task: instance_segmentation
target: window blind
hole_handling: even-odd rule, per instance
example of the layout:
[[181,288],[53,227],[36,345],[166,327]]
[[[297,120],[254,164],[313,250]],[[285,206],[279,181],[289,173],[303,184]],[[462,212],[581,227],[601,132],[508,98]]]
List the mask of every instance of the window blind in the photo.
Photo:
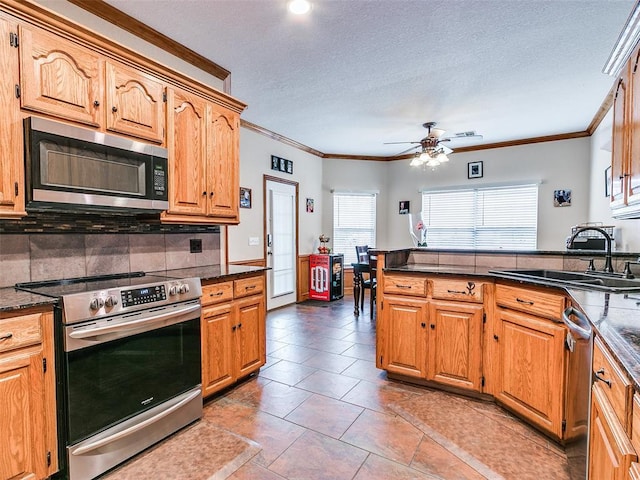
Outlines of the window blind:
[[344,261],[346,266],[357,261],[355,247],[362,245],[375,246],[376,230],[376,195],[365,193],[333,193],[333,252],[344,254]]
[[537,219],[538,185],[520,185],[516,186],[493,187],[464,190],[422,192],[422,209],[423,221],[427,229],[427,244],[431,247],[469,249],[503,249],[522,250],[535,249],[537,245]]

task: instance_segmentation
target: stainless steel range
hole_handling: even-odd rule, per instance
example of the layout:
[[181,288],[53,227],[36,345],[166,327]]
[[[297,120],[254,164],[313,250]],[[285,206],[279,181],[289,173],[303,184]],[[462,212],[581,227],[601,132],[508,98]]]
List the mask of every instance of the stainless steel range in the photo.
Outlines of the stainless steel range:
[[17,284],[16,288],[54,297],[59,299],[56,315],[56,357],[61,471],[57,477],[73,480],[86,480],[94,478],[202,416],[201,375],[200,306],[201,287],[199,278],[174,279],[137,272],[124,274],[22,284]]

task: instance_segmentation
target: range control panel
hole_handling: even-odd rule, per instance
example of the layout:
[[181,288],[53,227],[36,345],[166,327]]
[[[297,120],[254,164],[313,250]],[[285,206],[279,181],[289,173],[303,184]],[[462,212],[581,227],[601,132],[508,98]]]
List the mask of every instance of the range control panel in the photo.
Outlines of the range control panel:
[[121,297],[122,305],[124,308],[135,305],[140,305],[167,300],[165,285],[157,285],[148,287],[125,290],[121,290]]

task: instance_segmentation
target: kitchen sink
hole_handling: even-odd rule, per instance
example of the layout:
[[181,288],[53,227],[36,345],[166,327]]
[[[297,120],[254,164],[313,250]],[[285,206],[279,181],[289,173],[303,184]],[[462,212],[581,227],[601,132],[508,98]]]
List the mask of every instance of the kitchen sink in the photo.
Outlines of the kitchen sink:
[[493,270],[490,272],[505,278],[517,279],[532,281],[538,283],[551,284],[569,287],[583,288],[614,293],[640,292],[640,279],[631,279],[600,272],[588,272],[584,273],[578,272],[556,270],[536,269],[519,269],[515,270]]

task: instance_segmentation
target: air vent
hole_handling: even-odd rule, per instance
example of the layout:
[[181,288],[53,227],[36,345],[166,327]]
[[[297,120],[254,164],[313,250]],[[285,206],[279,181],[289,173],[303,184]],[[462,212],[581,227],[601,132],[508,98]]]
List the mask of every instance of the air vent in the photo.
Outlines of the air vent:
[[464,132],[458,132],[453,135],[458,138],[471,137],[476,135],[476,132],[474,131],[468,131]]

